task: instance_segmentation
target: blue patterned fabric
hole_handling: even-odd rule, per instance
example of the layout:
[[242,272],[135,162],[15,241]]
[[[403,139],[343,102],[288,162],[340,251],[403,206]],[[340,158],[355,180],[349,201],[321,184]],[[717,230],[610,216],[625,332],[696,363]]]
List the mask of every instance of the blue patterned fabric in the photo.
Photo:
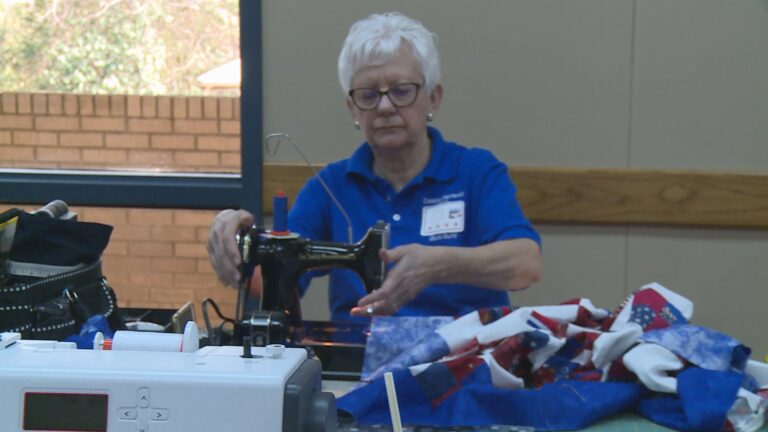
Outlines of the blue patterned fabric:
[[[537,431],[556,430],[574,430],[584,428],[599,420],[637,405],[645,392],[642,386],[634,383],[561,381],[533,390],[524,389],[512,390],[492,386],[487,365],[480,365],[463,381],[460,390],[452,393],[438,404],[432,404],[429,391],[425,391],[422,378],[414,377],[407,369],[395,371],[394,376],[401,417],[404,424],[413,424],[437,427],[448,427],[460,425],[487,426],[496,424],[533,426]],[[391,424],[384,379],[379,379],[337,400],[337,408],[352,414],[360,424]]]
[[[384,364],[369,375],[370,383],[352,391],[337,401],[338,407],[351,413],[360,424],[390,423],[387,398],[381,371],[393,370],[403,424],[445,427],[499,424],[530,426],[543,430],[583,428],[618,411],[637,410],[655,422],[681,430],[702,431],[721,431],[730,427],[727,417],[740,388],[759,398],[755,391],[755,381],[742,372],[750,350],[731,337],[712,330],[687,324],[693,309],[693,303],[658,284],[648,284],[638,291],[612,315],[601,314],[587,301],[570,301],[558,306],[520,308],[489,321],[482,310],[449,322],[435,331],[427,329],[438,323],[422,319],[404,320],[400,318],[382,319],[371,337],[382,349],[374,358]],[[626,353],[651,344],[670,357],[679,356],[684,362],[675,361],[682,369],[658,370],[660,377],[674,380],[674,385],[663,390],[677,393],[656,393],[645,387],[623,360]],[[653,371],[666,365],[665,358],[648,355],[642,363]],[[761,423],[762,411],[744,412],[750,422]],[[627,319],[624,324],[642,332],[622,331],[622,321],[614,317]],[[599,369],[592,360],[597,356],[607,359]]]
[[434,330],[452,321],[452,317],[383,317],[376,317],[372,320],[370,335],[367,342],[361,377],[364,382],[381,376],[384,372],[417,364],[432,361],[449,353],[449,349],[444,340]]
[[677,376],[678,394],[673,396],[661,396],[657,395],[644,399],[639,406],[639,410],[644,416],[657,423],[677,430],[697,432],[708,431],[722,431],[726,421],[727,414],[733,403],[743,378],[742,374],[731,372],[713,371],[692,367],[683,371]]
[[720,371],[726,371],[734,369],[743,370],[749,357],[751,350],[732,337],[714,330],[690,324],[682,324],[647,332],[641,337],[642,341],[655,343],[668,349],[687,361],[704,369]]

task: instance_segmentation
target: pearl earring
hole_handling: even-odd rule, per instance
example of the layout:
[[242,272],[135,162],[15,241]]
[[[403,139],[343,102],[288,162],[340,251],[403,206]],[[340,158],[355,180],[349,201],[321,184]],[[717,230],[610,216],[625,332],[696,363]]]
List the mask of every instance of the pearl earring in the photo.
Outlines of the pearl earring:
[[359,121],[355,121],[354,124],[354,126],[356,130],[360,130],[361,129]]
[[430,113],[427,114],[427,122],[432,122],[434,119],[434,114],[430,112]]

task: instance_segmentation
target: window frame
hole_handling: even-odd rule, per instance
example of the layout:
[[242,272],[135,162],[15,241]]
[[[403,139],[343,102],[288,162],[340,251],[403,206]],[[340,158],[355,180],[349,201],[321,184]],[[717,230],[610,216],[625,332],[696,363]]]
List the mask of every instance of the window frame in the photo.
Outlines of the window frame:
[[62,199],[70,205],[85,206],[208,209],[242,208],[252,212],[261,223],[262,181],[262,81],[261,0],[239,0],[241,72],[241,170],[240,174],[198,173],[175,172],[171,173],[68,170],[34,169],[0,169],[0,203],[27,204],[44,204],[55,199]]

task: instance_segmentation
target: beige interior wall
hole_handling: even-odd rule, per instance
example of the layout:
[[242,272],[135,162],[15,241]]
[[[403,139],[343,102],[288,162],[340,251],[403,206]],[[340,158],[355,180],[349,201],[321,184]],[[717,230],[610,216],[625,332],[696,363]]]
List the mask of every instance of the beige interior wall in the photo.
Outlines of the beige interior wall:
[[[435,122],[448,138],[470,146],[487,147],[512,166],[553,166],[704,169],[761,172],[768,170],[768,47],[768,1],[670,0],[391,0],[385,4],[371,0],[263,0],[264,74],[264,132],[289,132],[313,162],[326,162],[347,156],[362,138],[354,129],[337,80],[336,63],[339,49],[352,21],[374,12],[399,10],[418,19],[439,36],[446,97]],[[589,297],[598,305],[612,309],[630,292],[646,282],[657,281],[695,301],[694,322],[738,337],[761,358],[768,353],[764,306],[768,297],[768,232],[764,230],[736,230],[598,226],[549,226],[538,226],[544,238],[544,280],[524,292],[512,295],[515,304],[549,304],[577,296]],[[321,285],[303,300],[306,318],[327,318],[326,293]],[[300,157],[285,147],[273,160],[300,161]]]

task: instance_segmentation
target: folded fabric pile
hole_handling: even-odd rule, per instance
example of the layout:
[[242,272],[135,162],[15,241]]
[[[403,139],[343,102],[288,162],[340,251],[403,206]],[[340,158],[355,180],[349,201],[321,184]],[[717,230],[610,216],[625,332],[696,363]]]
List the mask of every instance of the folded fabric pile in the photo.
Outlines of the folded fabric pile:
[[428,318],[423,323],[435,329],[414,331],[418,318],[377,318],[373,323],[366,354],[365,380],[369,382],[339,399],[337,406],[353,415],[359,424],[386,424],[390,422],[383,374],[390,370],[394,374],[402,423],[442,427],[496,424],[530,426],[538,430],[568,430],[584,428],[615,413],[632,410],[657,423],[678,430],[703,431],[755,431],[764,424],[768,402],[768,365],[749,360],[750,350],[730,336],[688,323],[693,313],[693,302],[654,282],[636,291],[613,313],[596,307],[587,299],[577,299],[553,306],[483,309],[452,320]]

